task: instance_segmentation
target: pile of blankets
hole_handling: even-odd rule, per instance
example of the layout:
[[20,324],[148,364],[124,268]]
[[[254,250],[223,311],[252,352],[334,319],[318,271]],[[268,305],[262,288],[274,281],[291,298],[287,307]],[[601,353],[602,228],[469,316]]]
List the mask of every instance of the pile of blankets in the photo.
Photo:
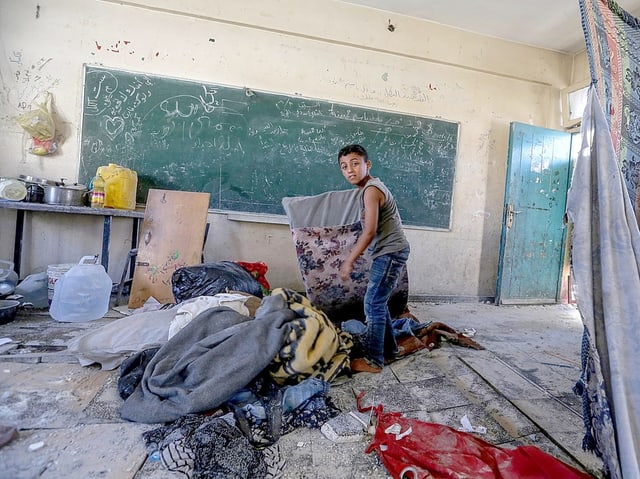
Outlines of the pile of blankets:
[[[205,413],[218,408],[262,373],[266,373],[278,385],[295,385],[310,377],[330,382],[349,364],[349,353],[352,345],[350,335],[339,331],[322,311],[315,309],[304,296],[283,288],[277,288],[262,300],[253,317],[247,314],[242,300],[223,295],[222,305],[211,307],[213,298],[202,297],[187,301],[172,312],[160,310],[124,318],[72,341],[68,349],[77,355],[83,364],[101,361],[111,368],[121,365],[128,356],[153,349],[141,373],[139,384],[129,385],[132,391],[121,406],[121,417],[132,421],[150,423],[170,422],[189,414]],[[191,321],[184,321],[184,312],[190,312]],[[127,335],[125,325],[136,326]],[[203,310],[197,312],[198,302]],[[173,324],[175,332],[170,336]]]

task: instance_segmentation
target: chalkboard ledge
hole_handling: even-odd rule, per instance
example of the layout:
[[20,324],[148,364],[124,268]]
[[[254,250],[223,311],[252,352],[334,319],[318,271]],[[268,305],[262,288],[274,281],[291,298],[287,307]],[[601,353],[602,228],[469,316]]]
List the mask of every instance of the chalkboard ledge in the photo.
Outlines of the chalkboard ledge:
[[[259,213],[241,212],[229,212],[228,210],[210,209],[209,212],[226,216],[229,221],[247,222],[269,224],[276,224],[289,225],[289,221],[286,215],[280,215]],[[403,224],[404,230],[428,231],[441,232],[446,233],[451,231],[450,229],[429,227]]]
[[209,211],[213,213],[226,215],[228,220],[233,221],[272,224],[280,224],[289,225],[288,218],[284,215],[267,214],[261,213],[239,212],[230,212],[227,210],[222,210],[210,209]]
[[[226,216],[228,221],[248,222],[270,224],[278,224],[289,225],[289,221],[286,215],[280,215],[260,213],[242,212],[230,212],[227,210],[213,209],[209,209],[209,212]],[[427,231],[442,232],[446,233],[452,231],[448,228],[438,228],[404,224],[403,227],[406,230]]]

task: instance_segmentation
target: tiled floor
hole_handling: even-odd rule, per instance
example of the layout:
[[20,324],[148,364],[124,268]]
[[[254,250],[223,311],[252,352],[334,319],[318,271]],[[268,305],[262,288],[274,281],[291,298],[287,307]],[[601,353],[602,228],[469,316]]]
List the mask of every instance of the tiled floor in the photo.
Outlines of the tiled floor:
[[[364,405],[383,404],[385,411],[398,411],[417,419],[459,427],[465,414],[473,426],[486,428],[486,433],[478,435],[492,444],[504,446],[531,444],[574,466],[600,478],[601,461],[581,449],[583,430],[580,399],[571,392],[580,372],[580,346],[582,326],[577,310],[571,305],[532,306],[497,306],[479,303],[411,303],[411,311],[422,321],[440,321],[459,330],[475,328],[474,339],[487,349],[480,351],[443,342],[439,349],[419,351],[386,367],[381,374],[360,373],[352,377],[341,376],[332,383],[330,395],[343,412],[356,411],[354,391],[365,391]],[[119,316],[111,311],[108,318],[90,323],[58,323],[44,314],[22,315],[12,323],[0,326],[0,338],[9,338],[13,341],[0,347],[0,424],[18,426],[19,437],[0,449],[0,478],[172,478],[181,476],[165,470],[160,462],[146,456],[141,433],[156,426],[126,422],[119,417],[120,400],[117,390],[118,371],[102,371],[96,367],[82,367],[64,349],[68,340]],[[298,429],[280,438],[277,444],[281,456],[286,462],[283,478],[385,478],[390,477],[376,455],[364,452],[371,438],[364,433],[359,441],[343,443],[333,442],[316,429]]]

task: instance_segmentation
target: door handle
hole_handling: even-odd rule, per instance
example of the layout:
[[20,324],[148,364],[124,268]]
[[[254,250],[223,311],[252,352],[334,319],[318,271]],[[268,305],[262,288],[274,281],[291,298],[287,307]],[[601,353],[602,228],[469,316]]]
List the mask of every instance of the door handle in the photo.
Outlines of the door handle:
[[506,207],[506,218],[505,223],[507,228],[508,228],[512,227],[513,223],[514,215],[519,213],[521,212],[515,210],[513,205],[511,204],[507,204]]

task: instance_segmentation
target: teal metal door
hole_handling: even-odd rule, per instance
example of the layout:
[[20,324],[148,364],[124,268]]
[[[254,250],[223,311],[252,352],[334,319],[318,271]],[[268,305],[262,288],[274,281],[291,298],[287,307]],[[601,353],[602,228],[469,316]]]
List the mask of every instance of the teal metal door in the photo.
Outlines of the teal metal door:
[[511,123],[509,153],[505,191],[505,199],[496,292],[496,303],[501,304],[536,304],[555,303],[559,300],[566,231],[563,221],[570,176],[572,134],[519,123]]

